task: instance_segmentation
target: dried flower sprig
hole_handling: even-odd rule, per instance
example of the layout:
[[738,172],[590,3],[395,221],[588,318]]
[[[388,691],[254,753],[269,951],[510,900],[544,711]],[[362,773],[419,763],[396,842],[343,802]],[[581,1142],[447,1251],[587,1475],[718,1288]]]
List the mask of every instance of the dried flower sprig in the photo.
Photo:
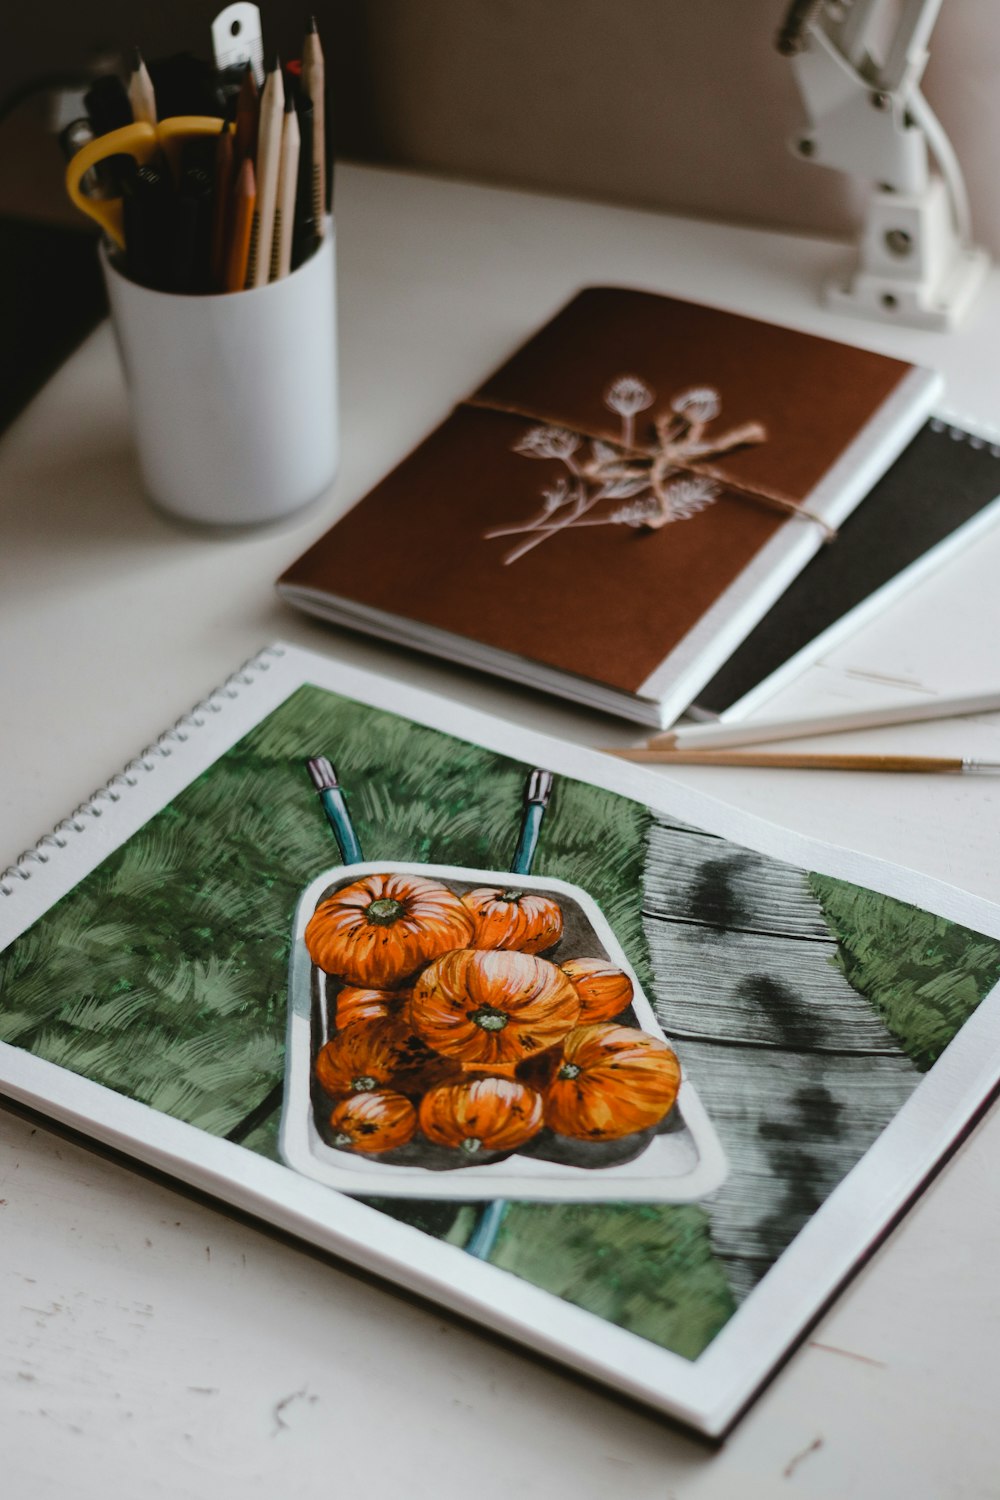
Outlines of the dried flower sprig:
[[[690,518],[712,505],[720,493],[716,475],[706,461],[747,445],[764,441],[767,433],[760,423],[749,422],[712,436],[705,431],[721,414],[721,397],[713,387],[694,387],[679,393],[652,423],[654,441],[639,444],[635,432],[636,417],[654,404],[655,392],[636,375],[621,375],[604,392],[604,404],[621,418],[620,440],[587,439],[571,430],[543,424],[528,429],[513,446],[523,456],[560,461],[569,473],[542,491],[542,504],[537,514],[517,524],[494,528],[485,533],[487,539],[518,536],[525,538],[502,558],[505,564],[513,563],[542,542],[564,530],[586,526],[622,525],[647,531]],[[615,501],[626,502],[594,515],[600,504]]]

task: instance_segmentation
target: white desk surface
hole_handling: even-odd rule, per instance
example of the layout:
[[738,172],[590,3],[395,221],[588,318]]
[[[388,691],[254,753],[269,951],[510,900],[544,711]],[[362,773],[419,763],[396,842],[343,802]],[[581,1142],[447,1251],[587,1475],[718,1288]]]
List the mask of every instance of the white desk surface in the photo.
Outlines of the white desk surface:
[[[338,1496],[556,1496],[707,1500],[777,1496],[970,1499],[1000,1495],[997,1335],[1000,1324],[1000,1118],[994,1110],[796,1353],[720,1452],[404,1298],[0,1110],[0,1492],[14,1500]],[[333,631],[289,612],[273,596],[272,579],[531,329],[582,283],[619,282],[707,300],[914,358],[945,370],[951,408],[1000,424],[1000,273],[996,273],[968,328],[949,337],[839,319],[819,309],[815,288],[844,252],[817,241],[385,172],[345,168],[337,179],[344,461],[335,490],[286,526],[237,536],[202,535],[164,520],[144,503],[129,445],[124,394],[108,326],[98,328],[0,442],[0,703],[0,866],[6,864],[264,642],[279,635],[585,742],[633,739],[630,727]],[[985,896],[1000,894],[1000,781],[692,770],[673,774],[790,825],[912,864]],[[773,703],[785,715],[828,702],[994,686],[1000,536],[987,538]],[[1000,754],[1000,720],[852,735],[850,745]]]

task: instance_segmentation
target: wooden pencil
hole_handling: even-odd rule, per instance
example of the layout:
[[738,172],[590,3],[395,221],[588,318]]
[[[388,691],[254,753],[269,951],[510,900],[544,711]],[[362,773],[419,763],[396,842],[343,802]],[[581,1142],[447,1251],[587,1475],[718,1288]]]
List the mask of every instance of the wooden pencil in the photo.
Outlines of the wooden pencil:
[[227,254],[229,239],[229,228],[233,202],[233,178],[235,155],[234,134],[229,122],[225,119],[215,146],[213,169],[213,192],[210,258],[211,282],[214,290],[226,290]]
[[326,173],[325,118],[325,61],[315,18],[311,15],[302,51],[302,85],[313,106],[312,122],[312,180],[314,213],[317,237],[322,238],[325,226],[326,200],[325,179]]
[[955,757],[879,754],[769,752],[748,750],[660,750],[643,747],[609,748],[605,752],[618,758],[642,764],[779,768],[785,769],[894,772],[903,773],[991,773],[1000,771],[1000,763],[971,757]]
[[255,176],[257,195],[249,261],[247,271],[247,286],[258,287],[266,285],[269,280],[277,194],[284,112],[284,89],[281,65],[277,64],[267,75],[261,97]]
[[155,126],[158,122],[155,93],[150,76],[138,47],[134,49],[133,68],[129,81],[127,90],[134,121],[147,123]]
[[959,697],[938,696],[903,704],[885,704],[782,720],[755,719],[678,725],[674,729],[653,735],[645,743],[651,749],[683,749],[732,747],[855,731],[863,729],[959,717],[1000,711],[1000,691]]
[[279,167],[279,178],[271,267],[271,281],[288,275],[291,267],[292,243],[295,224],[295,205],[300,147],[300,134],[297,114],[291,94],[286,100]]
[[248,157],[243,162],[239,170],[234,190],[231,218],[231,226],[227,256],[224,289],[228,292],[242,290],[246,283],[249,252],[256,199],[255,173],[252,160]]
[[235,124],[235,164],[237,169],[247,157],[255,161],[257,141],[259,112],[259,92],[252,67],[249,62],[237,97]]

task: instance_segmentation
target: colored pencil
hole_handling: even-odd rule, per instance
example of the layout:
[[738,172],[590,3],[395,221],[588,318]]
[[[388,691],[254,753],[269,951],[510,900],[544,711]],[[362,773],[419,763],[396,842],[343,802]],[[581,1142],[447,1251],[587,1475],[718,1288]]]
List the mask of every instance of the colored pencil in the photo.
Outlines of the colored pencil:
[[252,160],[248,156],[240,167],[233,193],[232,220],[226,264],[224,290],[228,292],[242,290],[246,284],[250,244],[256,199],[255,173]]

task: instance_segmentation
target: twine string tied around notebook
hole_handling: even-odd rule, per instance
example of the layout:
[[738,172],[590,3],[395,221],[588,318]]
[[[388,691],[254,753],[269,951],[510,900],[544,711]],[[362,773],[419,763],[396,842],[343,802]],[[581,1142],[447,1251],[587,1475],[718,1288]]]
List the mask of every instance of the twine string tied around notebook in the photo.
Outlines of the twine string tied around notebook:
[[822,517],[789,495],[771,487],[736,477],[711,460],[740,448],[766,441],[768,432],[760,422],[746,422],[715,436],[707,433],[709,422],[672,409],[654,419],[655,442],[643,445],[630,433],[631,440],[581,424],[552,418],[524,406],[474,395],[462,400],[458,405],[519,417],[592,443],[593,455],[581,465],[582,475],[599,484],[614,484],[644,473],[659,510],[643,518],[643,526],[654,531],[672,519],[666,481],[687,476],[720,484],[739,498],[815,523],[822,530],[825,544],[835,540],[838,532]]

